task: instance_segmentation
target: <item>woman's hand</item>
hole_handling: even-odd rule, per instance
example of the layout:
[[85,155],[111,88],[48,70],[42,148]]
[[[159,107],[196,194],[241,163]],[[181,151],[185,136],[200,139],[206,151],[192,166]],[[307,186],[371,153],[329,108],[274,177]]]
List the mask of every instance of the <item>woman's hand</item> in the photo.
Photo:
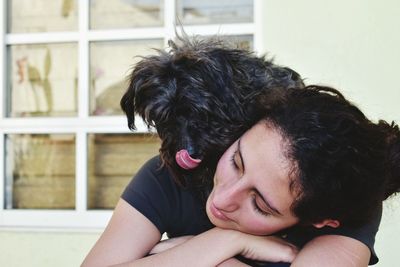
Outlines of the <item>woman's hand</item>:
[[241,240],[242,248],[240,254],[246,258],[258,261],[279,262],[292,262],[298,253],[297,247],[290,243],[289,243],[282,239],[274,236],[257,236],[243,233],[239,233],[243,236],[239,239]]
[[192,235],[186,235],[188,236],[184,236],[173,238],[167,239],[160,242],[156,244],[153,248],[149,253],[150,255],[155,254],[157,254],[174,247],[181,244],[185,242],[193,237]]

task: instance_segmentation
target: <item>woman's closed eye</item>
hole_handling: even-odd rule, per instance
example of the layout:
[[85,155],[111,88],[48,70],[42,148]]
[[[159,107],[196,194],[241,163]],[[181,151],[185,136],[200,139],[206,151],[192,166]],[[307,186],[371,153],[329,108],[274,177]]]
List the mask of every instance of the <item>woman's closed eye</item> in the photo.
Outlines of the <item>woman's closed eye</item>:
[[233,166],[235,170],[239,170],[239,167],[236,161],[236,157],[235,159],[237,153],[237,149],[232,155],[231,160],[232,166]]
[[235,170],[242,172],[243,175],[244,169],[244,168],[242,160],[240,155],[239,146],[232,155],[231,160],[231,162]]
[[261,214],[265,216],[267,216],[271,215],[271,213],[264,210],[260,208],[258,204],[257,203],[257,199],[256,195],[253,195],[252,198],[252,205],[254,209],[256,212]]

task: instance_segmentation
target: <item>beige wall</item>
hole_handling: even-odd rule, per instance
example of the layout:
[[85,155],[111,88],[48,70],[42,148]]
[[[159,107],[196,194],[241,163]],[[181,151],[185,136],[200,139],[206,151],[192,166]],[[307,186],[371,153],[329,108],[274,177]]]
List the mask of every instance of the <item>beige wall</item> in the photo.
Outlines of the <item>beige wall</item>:
[[58,232],[6,231],[0,231],[0,266],[21,267],[70,267],[79,266],[86,254],[97,239],[99,234],[89,233]]
[[399,76],[400,49],[400,3],[396,0],[343,0],[329,1],[307,0],[298,1],[294,0],[268,0],[263,2],[263,51],[275,56],[277,62],[290,66],[307,78],[306,83],[319,83],[328,84],[339,88],[373,118],[388,118],[400,121],[400,109],[397,102],[400,98],[400,86],[397,80]]
[[[263,52],[275,57],[277,63],[287,65],[298,71],[302,76],[307,78],[306,83],[317,83],[334,86],[342,90],[346,96],[356,103],[373,119],[383,118],[400,122],[400,109],[398,103],[400,99],[399,69],[400,57],[400,2],[396,0],[341,0],[331,1],[309,0],[268,0],[263,2]],[[382,267],[398,266],[397,258],[400,236],[400,196],[385,204],[383,219],[376,241],[376,250],[381,260],[377,266]]]
[[[400,122],[400,108],[395,104],[400,98],[400,86],[396,81],[399,69],[397,65],[400,60],[400,35],[397,30],[400,26],[400,3],[396,0],[342,0],[330,1],[308,0],[267,0],[262,2],[264,51],[269,51],[271,55],[275,55],[278,63],[291,66],[308,79],[307,83],[320,83],[327,84],[340,88],[370,116],[375,119],[380,118],[394,119]],[[0,266],[77,266],[98,237],[97,233],[12,232],[2,230],[0,234]],[[382,261],[376,266],[383,267],[397,266],[395,259],[397,248],[396,241],[400,239],[400,203],[399,198],[385,206],[384,217],[377,239],[376,248]]]

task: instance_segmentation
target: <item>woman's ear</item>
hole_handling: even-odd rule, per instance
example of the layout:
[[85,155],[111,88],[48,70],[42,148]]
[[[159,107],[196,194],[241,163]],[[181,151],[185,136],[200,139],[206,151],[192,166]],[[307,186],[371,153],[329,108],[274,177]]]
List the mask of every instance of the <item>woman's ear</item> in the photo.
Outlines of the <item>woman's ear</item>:
[[334,228],[336,228],[340,226],[340,222],[338,220],[326,219],[324,220],[323,221],[318,223],[314,223],[313,226],[317,228],[321,228],[327,226]]

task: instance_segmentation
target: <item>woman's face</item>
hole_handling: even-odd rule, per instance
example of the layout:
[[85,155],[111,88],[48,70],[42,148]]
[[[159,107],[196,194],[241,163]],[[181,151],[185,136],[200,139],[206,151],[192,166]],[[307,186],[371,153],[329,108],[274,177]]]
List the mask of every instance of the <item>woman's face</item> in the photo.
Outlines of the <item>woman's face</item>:
[[249,130],[226,151],[219,161],[214,178],[214,187],[207,200],[206,211],[211,222],[217,227],[236,230],[247,233],[258,235],[268,235],[296,224],[299,220],[292,213],[290,209],[295,197],[290,188],[290,174],[291,164],[284,154],[284,143],[280,133],[264,122],[260,122]]

